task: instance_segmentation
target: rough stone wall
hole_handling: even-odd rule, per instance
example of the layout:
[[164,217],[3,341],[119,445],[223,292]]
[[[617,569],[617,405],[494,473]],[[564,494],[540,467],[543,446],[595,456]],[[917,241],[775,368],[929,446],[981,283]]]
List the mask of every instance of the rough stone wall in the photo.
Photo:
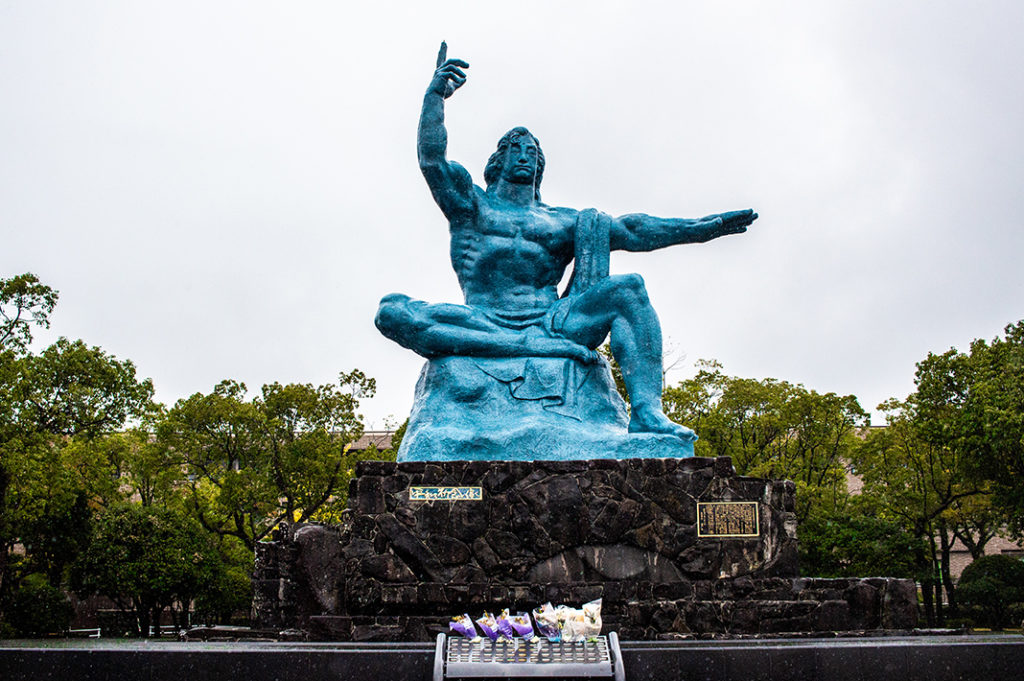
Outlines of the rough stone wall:
[[[661,582],[743,576],[797,576],[793,483],[735,476],[730,459],[689,458],[547,462],[468,462],[422,463],[362,462],[351,488],[352,514],[346,537],[346,572],[387,581],[467,582],[571,582],[636,579]],[[753,501],[759,503],[761,534],[757,539],[697,540],[697,501]],[[482,486],[482,501],[436,502],[409,501],[408,487],[413,486]]]
[[[728,459],[636,460],[624,461],[524,462],[361,463],[352,485],[346,521],[339,527],[312,525],[286,527],[270,542],[258,546],[254,606],[260,626],[305,629],[315,638],[342,640],[429,640],[453,614],[505,608],[524,610],[547,601],[575,604],[602,597],[605,626],[626,638],[648,638],[687,633],[759,633],[912,627],[916,619],[914,583],[901,580],[800,580],[797,576],[793,483],[736,476]],[[715,539],[696,536],[697,501],[756,501],[760,511],[760,537]],[[410,502],[408,488],[412,486],[481,486],[481,501]]]

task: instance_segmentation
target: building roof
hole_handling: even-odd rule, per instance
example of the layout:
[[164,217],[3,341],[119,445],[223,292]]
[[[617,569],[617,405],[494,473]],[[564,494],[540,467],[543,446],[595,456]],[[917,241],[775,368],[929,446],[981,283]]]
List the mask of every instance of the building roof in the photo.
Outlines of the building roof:
[[349,448],[351,450],[362,451],[367,449],[372,445],[379,449],[390,449],[392,437],[396,431],[390,430],[374,430],[370,431],[364,431],[363,435],[352,443]]

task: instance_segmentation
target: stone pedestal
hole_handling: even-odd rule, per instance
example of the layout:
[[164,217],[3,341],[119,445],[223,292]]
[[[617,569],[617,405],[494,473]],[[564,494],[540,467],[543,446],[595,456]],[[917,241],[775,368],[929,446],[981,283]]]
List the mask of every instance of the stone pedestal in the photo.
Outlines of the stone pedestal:
[[[341,640],[429,640],[455,613],[530,609],[545,602],[577,604],[602,597],[605,626],[626,638],[652,638],[681,633],[757,633],[913,627],[916,621],[916,594],[912,580],[798,579],[793,483],[736,476],[729,459],[688,458],[543,462],[361,462],[350,491],[350,508],[343,526],[305,525],[285,528],[273,541],[257,547],[255,607],[259,626],[303,628],[315,638]],[[473,500],[416,500],[423,497],[468,498]]]

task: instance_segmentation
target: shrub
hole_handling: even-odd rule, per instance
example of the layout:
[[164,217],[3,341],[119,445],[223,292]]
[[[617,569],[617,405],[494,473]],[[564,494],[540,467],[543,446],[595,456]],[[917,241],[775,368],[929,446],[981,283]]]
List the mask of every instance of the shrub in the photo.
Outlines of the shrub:
[[993,555],[979,558],[966,567],[961,576],[957,593],[962,603],[979,608],[979,624],[983,624],[995,629],[1001,629],[1011,623],[1011,608],[1014,604],[1024,602],[1024,561],[1007,556]]
[[918,540],[896,524],[867,514],[846,514],[839,513],[828,516],[812,517],[800,525],[799,536],[800,566],[802,575],[818,577],[860,577],[869,576],[914,577],[918,571],[913,559]]
[[46,582],[42,575],[31,575],[10,595],[4,609],[9,628],[6,633],[19,637],[39,636],[66,632],[74,614],[74,608],[66,595],[59,589],[53,587]]

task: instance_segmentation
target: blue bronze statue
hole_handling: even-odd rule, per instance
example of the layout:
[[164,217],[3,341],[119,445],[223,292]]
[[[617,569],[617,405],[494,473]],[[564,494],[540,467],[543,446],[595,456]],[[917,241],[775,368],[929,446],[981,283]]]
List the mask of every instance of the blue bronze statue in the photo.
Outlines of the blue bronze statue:
[[[446,158],[447,132],[444,123],[444,101],[466,82],[466,61],[447,58],[443,42],[435,71],[424,98],[418,129],[418,163],[437,204],[450,223],[451,260],[465,297],[465,304],[430,304],[394,293],[382,299],[375,323],[385,336],[427,358],[398,460],[493,459],[575,459],[691,456],[695,432],[668,419],[661,409],[662,341],[659,321],[638,274],[608,275],[609,250],[647,251],[744,232],[758,216],[750,209],[693,219],[659,218],[639,213],[613,217],[591,209],[581,211],[547,205],[539,199],[545,159],[537,138],[522,126],[503,135],[484,170],[486,190],[474,185],[466,168]],[[612,354],[619,363],[631,403],[629,415],[614,389],[607,364],[595,351],[609,335]],[[556,288],[571,261],[575,266],[567,291],[561,297]]]

